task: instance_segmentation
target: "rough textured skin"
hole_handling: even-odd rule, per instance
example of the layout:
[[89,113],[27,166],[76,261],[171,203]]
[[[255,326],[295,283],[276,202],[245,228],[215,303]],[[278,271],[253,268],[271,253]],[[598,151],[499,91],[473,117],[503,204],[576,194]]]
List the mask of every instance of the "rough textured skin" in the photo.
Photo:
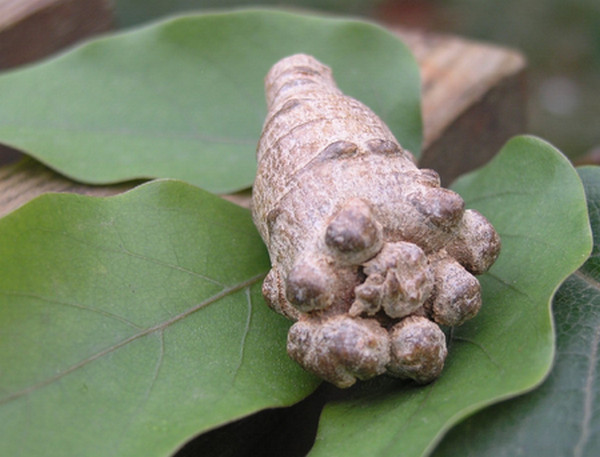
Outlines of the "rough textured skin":
[[387,368],[389,373],[401,378],[410,378],[420,383],[428,383],[437,378],[441,373],[447,353],[445,336],[441,329],[433,322],[424,317],[416,316],[410,316],[394,326],[390,332],[391,348],[391,358]]
[[383,373],[429,383],[441,373],[446,353],[445,336],[437,324],[455,326],[476,315],[481,305],[479,282],[473,275],[486,271],[499,255],[500,239],[484,216],[465,208],[461,196],[440,186],[439,176],[432,170],[418,170],[410,153],[402,149],[385,124],[365,105],[339,92],[330,69],[310,56],[300,54],[285,58],[272,67],[266,78],[267,115],[257,152],[258,170],[253,190],[253,218],[268,248],[273,266],[262,285],[265,299],[274,310],[296,321],[288,335],[288,354],[308,370],[341,387],[348,387],[358,379],[366,379]]
[[292,326],[289,332],[287,346],[289,355],[307,369],[320,375],[324,378],[332,381],[339,387],[348,387],[354,384],[357,379],[367,379],[386,372],[386,366],[390,361],[390,345],[387,331],[372,319],[351,318],[345,315],[337,315],[324,320],[314,319],[301,319]]

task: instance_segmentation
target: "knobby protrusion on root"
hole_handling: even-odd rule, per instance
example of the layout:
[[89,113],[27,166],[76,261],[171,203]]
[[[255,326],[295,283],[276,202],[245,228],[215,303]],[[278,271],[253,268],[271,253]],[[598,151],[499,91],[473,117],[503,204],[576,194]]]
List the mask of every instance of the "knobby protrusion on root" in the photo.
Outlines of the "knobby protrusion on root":
[[300,54],[285,58],[273,66],[265,80],[268,111],[257,153],[258,170],[253,190],[253,218],[269,250],[272,267],[263,284],[263,296],[274,310],[297,322],[289,330],[287,347],[290,356],[308,370],[342,388],[383,373],[421,383],[431,382],[441,374],[447,352],[445,336],[440,326],[456,326],[475,316],[481,307],[480,285],[474,275],[484,273],[499,256],[500,240],[492,225],[478,212],[465,208],[463,199],[454,192],[440,187],[440,178],[434,170],[416,168],[412,155],[401,147],[386,125],[368,108],[356,100],[342,94],[335,83],[330,69],[310,56]]
[[426,255],[420,247],[415,244],[406,242],[388,242],[374,258],[364,263],[365,281],[354,288],[356,298],[349,311],[350,315],[359,315],[363,313],[373,315],[383,309],[390,318],[400,318],[408,316],[418,311],[429,297],[433,287],[433,277]]

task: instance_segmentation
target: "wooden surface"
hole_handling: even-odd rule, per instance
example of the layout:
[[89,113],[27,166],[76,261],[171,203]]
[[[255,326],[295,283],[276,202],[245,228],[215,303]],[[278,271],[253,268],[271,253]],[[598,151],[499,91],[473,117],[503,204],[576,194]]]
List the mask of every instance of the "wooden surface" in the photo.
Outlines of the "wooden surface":
[[0,0],[0,69],[6,69],[34,61],[57,51],[84,38],[110,29],[113,23],[113,17],[111,7],[111,0]]
[[[525,132],[526,121],[525,61],[521,55],[514,51],[452,37],[427,34],[417,31],[398,29],[394,32],[399,34],[416,56],[422,75],[422,98],[424,133],[424,146],[420,166],[437,169],[446,184],[462,173],[478,167],[488,161],[512,135]],[[89,186],[74,183],[30,159],[20,162],[0,165],[0,216],[10,212],[41,193],[50,192],[75,192],[102,196],[115,194],[132,187],[134,183],[127,183],[116,186]],[[0,0],[0,58],[13,52],[2,47],[2,32],[9,29],[20,30],[24,41],[51,40],[55,33],[51,29],[46,36],[39,30],[30,37],[27,27],[23,28],[20,22],[31,20],[23,11],[34,11],[33,4],[46,11],[62,11],[58,6],[76,2],[79,8],[95,8],[107,2],[98,0],[8,0],[9,8]],[[249,193],[243,192],[226,198],[242,205],[248,205]],[[15,153],[7,148],[0,148],[0,164]],[[101,26],[107,22],[104,13],[99,18]],[[96,28],[89,26],[87,34],[96,33]],[[12,11],[12,16],[6,15],[6,11]],[[59,9],[53,10],[52,3]],[[16,49],[20,46],[16,40]]]
[[458,176],[481,166],[491,159],[510,136],[525,132],[527,104],[525,73],[526,63],[522,55],[512,50],[466,40],[456,37],[435,35],[414,31],[395,29],[396,33],[401,37],[415,55],[421,69],[424,142],[420,166],[437,170],[441,175],[444,184],[448,184]]
[[108,196],[123,192],[131,188],[134,184],[128,183],[110,186],[91,186],[74,182],[57,174],[43,165],[28,157],[18,162],[0,167],[0,216],[5,214],[20,206],[36,196],[49,192],[68,192],[100,196]]

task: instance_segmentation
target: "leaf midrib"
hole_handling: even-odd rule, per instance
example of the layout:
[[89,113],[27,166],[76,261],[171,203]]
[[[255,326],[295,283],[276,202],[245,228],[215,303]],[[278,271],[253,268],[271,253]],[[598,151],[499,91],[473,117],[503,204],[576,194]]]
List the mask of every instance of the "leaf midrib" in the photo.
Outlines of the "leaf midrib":
[[244,281],[224,289],[203,301],[181,313],[174,316],[167,320],[134,334],[127,338],[86,358],[62,371],[53,376],[39,382],[21,390],[8,395],[0,400],[0,405],[8,403],[52,383],[102,357],[117,350],[138,339],[158,331],[163,331],[164,329],[231,294],[233,294],[256,283],[265,277],[266,272],[262,272]]

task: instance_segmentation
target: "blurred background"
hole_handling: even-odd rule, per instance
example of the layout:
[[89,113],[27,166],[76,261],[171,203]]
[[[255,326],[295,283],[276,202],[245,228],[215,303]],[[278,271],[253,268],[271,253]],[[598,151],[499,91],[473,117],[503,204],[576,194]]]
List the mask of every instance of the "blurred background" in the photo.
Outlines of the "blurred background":
[[577,163],[600,163],[600,0],[505,0],[501,2],[490,0],[266,0],[258,1],[236,0],[114,0],[119,27],[129,27],[167,15],[185,11],[256,5],[282,6],[369,18],[384,23],[424,29],[439,33],[447,33],[515,48],[525,55],[529,63],[529,97],[530,102],[529,133],[539,135],[554,144]]

